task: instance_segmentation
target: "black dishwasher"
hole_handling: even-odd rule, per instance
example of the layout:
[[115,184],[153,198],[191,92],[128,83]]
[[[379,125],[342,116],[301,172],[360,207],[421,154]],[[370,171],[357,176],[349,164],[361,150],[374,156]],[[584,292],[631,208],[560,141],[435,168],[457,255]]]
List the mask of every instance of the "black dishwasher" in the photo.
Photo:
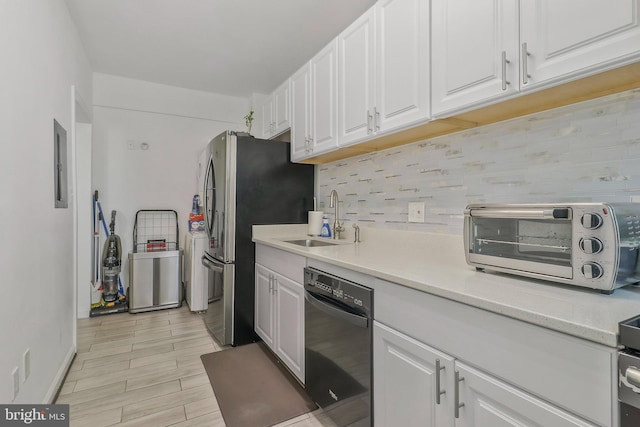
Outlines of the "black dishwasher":
[[352,282],[312,268],[305,268],[305,387],[311,397],[338,426],[363,427],[372,427],[372,350],[373,290]]

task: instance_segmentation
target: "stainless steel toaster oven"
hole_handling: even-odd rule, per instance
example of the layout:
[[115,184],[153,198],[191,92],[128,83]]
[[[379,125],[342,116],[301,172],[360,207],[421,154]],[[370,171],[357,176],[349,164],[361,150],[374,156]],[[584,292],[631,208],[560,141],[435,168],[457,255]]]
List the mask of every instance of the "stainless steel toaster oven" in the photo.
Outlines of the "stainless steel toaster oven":
[[630,203],[611,204],[605,203],[568,203],[564,204],[471,204],[465,209],[464,238],[467,263],[479,269],[487,269],[600,290],[604,293],[611,293],[614,289],[630,284],[640,282],[638,259],[640,240],[640,204]]

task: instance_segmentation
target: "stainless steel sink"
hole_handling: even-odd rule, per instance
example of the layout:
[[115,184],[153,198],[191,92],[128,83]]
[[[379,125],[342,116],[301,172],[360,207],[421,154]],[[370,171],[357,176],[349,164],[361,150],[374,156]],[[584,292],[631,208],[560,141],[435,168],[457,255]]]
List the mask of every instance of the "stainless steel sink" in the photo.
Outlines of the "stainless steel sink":
[[330,246],[337,245],[337,243],[330,242],[317,240],[306,239],[304,240],[288,240],[284,242],[289,243],[301,246],[308,247],[313,247]]

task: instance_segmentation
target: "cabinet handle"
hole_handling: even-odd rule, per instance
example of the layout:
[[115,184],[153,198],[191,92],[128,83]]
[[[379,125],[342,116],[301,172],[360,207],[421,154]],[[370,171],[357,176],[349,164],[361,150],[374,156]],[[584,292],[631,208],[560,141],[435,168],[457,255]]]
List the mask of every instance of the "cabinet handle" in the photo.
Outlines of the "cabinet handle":
[[269,292],[271,295],[272,291],[272,284],[273,276],[271,275],[269,275]]
[[273,294],[275,295],[277,292],[277,279],[274,275],[273,282]]
[[634,367],[628,367],[625,372],[625,377],[629,383],[635,387],[640,387],[640,370]]
[[441,391],[440,388],[441,383],[440,380],[440,371],[445,369],[445,367],[441,366],[440,361],[440,359],[436,359],[435,367],[436,373],[435,383],[436,393],[436,404],[440,405],[441,401],[441,395],[446,394],[446,391]]
[[370,110],[367,110],[366,115],[367,113],[367,133],[368,135],[372,133],[371,120],[372,122],[373,117],[370,113]]
[[454,416],[457,420],[459,417],[459,409],[465,406],[464,403],[459,402],[460,398],[459,393],[460,392],[459,387],[459,383],[464,380],[464,377],[460,377],[459,371],[455,370],[454,373]]
[[511,84],[510,83],[507,79],[506,72],[507,74],[507,64],[511,63],[509,62],[511,61],[507,60],[506,54],[506,51],[502,51],[502,89],[503,91],[507,89],[507,85]]
[[522,79],[523,84],[527,84],[528,83],[528,79],[531,77],[528,73],[528,56],[530,56],[530,53],[528,51],[527,44],[526,42],[522,44],[522,68],[523,72]]
[[308,153],[309,153],[310,149],[309,148],[309,137],[305,137],[305,152]]
[[376,107],[374,107],[374,123],[375,131],[379,131],[380,129],[380,114]]

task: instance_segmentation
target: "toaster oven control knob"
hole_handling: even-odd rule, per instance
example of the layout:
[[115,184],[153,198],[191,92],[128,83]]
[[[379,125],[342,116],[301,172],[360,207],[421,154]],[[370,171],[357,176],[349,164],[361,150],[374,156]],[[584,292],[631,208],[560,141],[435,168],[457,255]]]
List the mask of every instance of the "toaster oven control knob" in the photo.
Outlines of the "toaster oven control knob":
[[587,254],[596,254],[602,251],[603,247],[603,243],[599,239],[595,238],[584,238],[579,240],[579,245],[583,252]]
[[603,275],[603,270],[602,266],[597,263],[593,262],[587,262],[582,267],[582,272],[586,279],[597,279]]
[[602,224],[603,220],[601,216],[599,214],[595,213],[585,213],[581,218],[581,222],[584,227],[588,229],[595,229],[599,228]]

